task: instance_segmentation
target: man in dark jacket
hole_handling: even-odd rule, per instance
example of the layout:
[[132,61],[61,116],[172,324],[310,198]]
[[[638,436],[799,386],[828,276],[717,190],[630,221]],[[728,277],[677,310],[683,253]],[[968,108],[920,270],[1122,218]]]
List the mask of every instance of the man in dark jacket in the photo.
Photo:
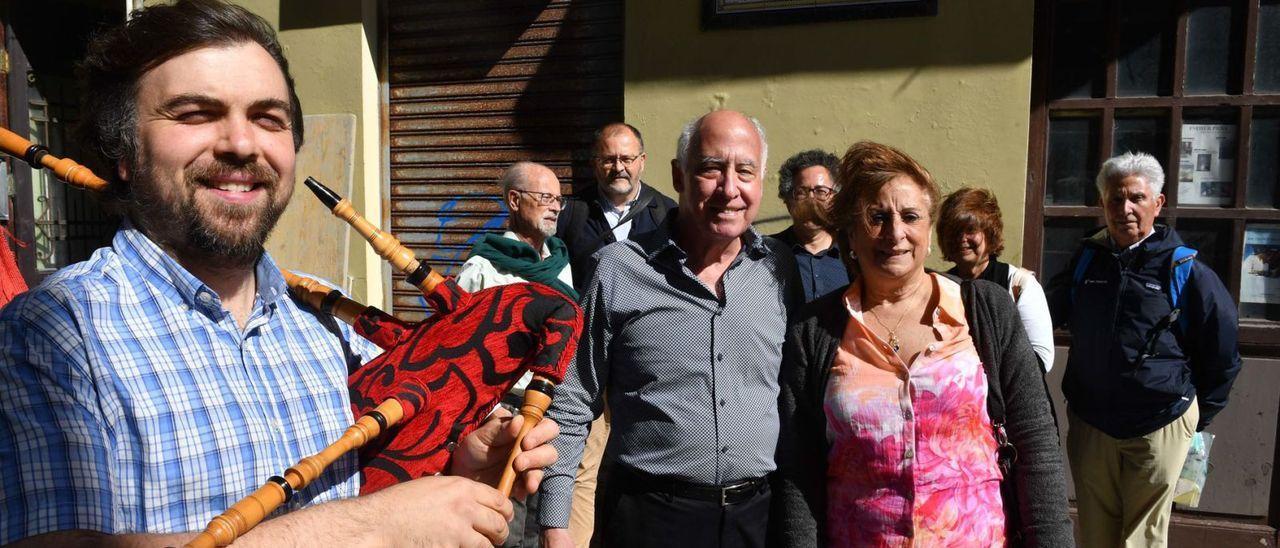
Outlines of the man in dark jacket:
[[628,124],[619,122],[606,125],[597,131],[590,160],[597,183],[575,193],[566,204],[560,216],[556,236],[565,241],[569,250],[575,288],[582,294],[593,270],[592,256],[605,245],[656,229],[669,211],[676,206],[675,201],[640,181],[646,158],[642,136],[638,129]]
[[[1242,363],[1237,349],[1237,306],[1211,268],[1191,258],[1189,267],[1178,268],[1178,258],[1189,252],[1173,228],[1153,224],[1163,204],[1164,171],[1151,155],[1130,153],[1107,160],[1095,181],[1103,200],[1106,228],[1086,239],[1068,268],[1050,283],[1049,301],[1054,324],[1069,326],[1073,338],[1062,386],[1069,405],[1068,455],[1075,484],[1083,546],[1165,546],[1174,488],[1194,433],[1204,429],[1226,405],[1230,387]],[[1191,274],[1184,282],[1174,281],[1178,271]]]
[[[627,123],[610,123],[596,132],[590,161],[598,184],[578,192],[566,202],[558,220],[556,236],[564,241],[568,249],[575,290],[584,295],[595,267],[594,254],[608,244],[656,230],[676,203],[640,180],[646,158],[642,136],[639,130]],[[610,413],[606,412],[593,421],[575,481],[574,500],[569,530],[577,546],[589,543],[594,527],[594,497],[597,477],[609,429]]]

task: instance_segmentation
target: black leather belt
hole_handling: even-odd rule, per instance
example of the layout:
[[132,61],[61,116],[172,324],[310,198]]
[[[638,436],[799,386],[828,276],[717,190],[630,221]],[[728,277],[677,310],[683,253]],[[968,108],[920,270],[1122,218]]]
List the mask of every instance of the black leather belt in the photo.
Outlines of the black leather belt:
[[628,469],[619,464],[614,475],[625,490],[636,492],[658,492],[681,498],[715,502],[725,506],[742,503],[764,491],[768,481],[765,477],[740,480],[719,485],[704,485],[655,476]]

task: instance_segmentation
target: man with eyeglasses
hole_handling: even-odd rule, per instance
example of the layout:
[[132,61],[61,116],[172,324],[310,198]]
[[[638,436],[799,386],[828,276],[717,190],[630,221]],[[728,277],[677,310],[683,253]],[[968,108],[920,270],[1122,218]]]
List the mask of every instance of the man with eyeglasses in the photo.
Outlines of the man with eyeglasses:
[[816,149],[798,153],[787,160],[780,169],[779,197],[783,200],[793,221],[792,226],[772,236],[783,242],[793,251],[806,302],[849,284],[848,270],[840,257],[840,251],[831,233],[824,228],[825,210],[839,188],[832,175],[837,170],[838,160],[832,153]]
[[566,204],[556,235],[564,240],[569,249],[576,288],[582,292],[593,268],[592,256],[605,245],[627,239],[631,235],[654,231],[675,205],[674,201],[641,181],[646,159],[642,135],[638,129],[626,123],[618,122],[605,125],[596,132],[590,162],[597,184],[576,193]]
[[[605,125],[596,132],[590,162],[597,184],[578,193],[566,204],[557,234],[569,248],[575,288],[583,292],[594,268],[593,255],[606,245],[657,229],[675,204],[673,200],[640,181],[646,158],[642,135],[638,129],[628,124],[619,122]],[[578,468],[573,497],[574,503],[568,531],[579,546],[589,543],[594,527],[594,504],[598,473],[605,444],[608,438],[610,415],[607,409],[591,425],[582,460]]]
[[[504,234],[487,233],[475,244],[456,277],[457,284],[465,290],[473,292],[496,286],[525,282],[538,282],[554,288],[577,300],[579,295],[573,288],[568,253],[564,242],[554,236],[557,221],[565,200],[561,193],[559,179],[551,169],[533,162],[518,162],[505,171],[499,182],[504,205],[509,212],[508,229]],[[509,525],[509,533],[503,547],[538,546],[540,529],[533,519],[537,517],[538,497],[536,492],[523,501],[512,499],[514,516]],[[531,379],[531,373],[526,373],[504,397],[503,404],[518,409],[525,389]]]
[[495,286],[521,282],[538,282],[552,287],[577,300],[578,295],[573,288],[567,249],[564,242],[554,236],[558,219],[565,200],[561,194],[559,179],[551,169],[533,162],[520,162],[511,166],[500,179],[500,188],[504,204],[509,212],[507,231],[501,235],[489,233],[475,243],[470,255],[455,278],[460,287],[472,292]]

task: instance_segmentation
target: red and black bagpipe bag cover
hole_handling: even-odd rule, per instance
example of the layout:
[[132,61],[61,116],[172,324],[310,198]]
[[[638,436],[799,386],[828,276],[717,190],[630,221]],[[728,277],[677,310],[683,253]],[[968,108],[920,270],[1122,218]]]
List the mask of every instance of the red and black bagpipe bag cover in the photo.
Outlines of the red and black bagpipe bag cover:
[[531,283],[504,285],[472,293],[465,292],[450,278],[439,284],[426,298],[436,312],[421,323],[406,324],[374,308],[357,319],[355,329],[361,335],[387,350],[348,377],[354,416],[361,416],[390,396],[421,398],[408,403],[420,411],[361,450],[363,480],[362,495],[411,479],[444,472],[455,444],[488,416],[500,399],[527,370],[560,383],[576,347],[582,324],[582,312],[573,300],[546,285]]

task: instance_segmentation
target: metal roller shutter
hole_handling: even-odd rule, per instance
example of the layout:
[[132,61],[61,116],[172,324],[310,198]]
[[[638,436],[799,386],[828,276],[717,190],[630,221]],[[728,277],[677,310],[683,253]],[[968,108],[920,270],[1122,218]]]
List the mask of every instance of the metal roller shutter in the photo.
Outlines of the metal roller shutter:
[[[585,156],[595,127],[622,118],[622,46],[623,6],[620,0],[473,1],[391,1],[388,6],[388,36],[391,230],[423,260],[444,273],[452,275],[465,259],[472,243],[486,232],[500,231],[507,217],[498,195],[497,178],[510,163],[526,160],[544,163],[559,175],[567,195],[575,184],[592,183]],[[400,318],[418,320],[428,312],[420,293],[397,273],[393,278],[393,310]]]

